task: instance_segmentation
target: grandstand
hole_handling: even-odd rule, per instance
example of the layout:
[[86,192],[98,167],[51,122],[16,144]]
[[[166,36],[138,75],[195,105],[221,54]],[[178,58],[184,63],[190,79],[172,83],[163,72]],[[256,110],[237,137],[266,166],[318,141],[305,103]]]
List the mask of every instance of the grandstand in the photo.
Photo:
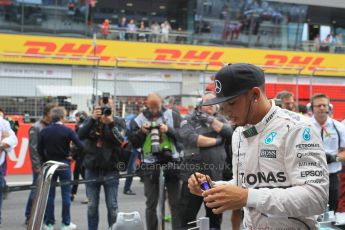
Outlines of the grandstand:
[[[3,42],[0,46],[0,75],[4,82],[0,97],[1,105],[11,114],[28,112],[33,117],[40,113],[38,106],[48,98],[57,95],[41,94],[36,88],[51,84],[64,86],[97,86],[101,92],[109,92],[119,98],[118,109],[121,110],[122,105],[141,104],[143,95],[152,90],[163,92],[163,96],[174,95],[186,106],[193,103],[191,99],[202,92],[216,70],[225,63],[246,61],[255,64],[276,67],[265,69],[270,75],[271,83],[279,85],[295,83],[297,78],[304,78],[315,74],[313,80],[305,83],[342,85],[344,72],[336,71],[342,67],[343,54],[345,50],[344,44],[333,42],[327,45],[323,42],[329,33],[336,41],[336,35],[345,33],[344,5],[334,0],[326,4],[312,1],[294,1],[214,0],[174,1],[170,0],[154,1],[127,1],[41,0],[29,0],[21,1],[8,0],[0,2],[0,35]],[[66,98],[83,110],[89,110],[92,97],[82,96],[78,99],[77,93]],[[171,25],[166,40],[159,30],[165,20]],[[102,24],[107,18],[110,22],[106,37],[103,33]],[[298,67],[304,70],[282,71],[281,67]],[[317,68],[332,68],[334,71],[313,71]],[[134,26],[129,30],[126,26],[134,19]],[[300,101],[306,101],[311,95],[305,95]],[[99,57],[100,61],[91,60],[87,57]],[[345,116],[342,112],[335,116],[340,119]],[[158,26],[158,34],[154,27],[156,21]],[[338,96],[336,99],[340,104],[343,100]],[[125,28],[120,22],[125,18]],[[183,62],[199,62],[191,65]],[[162,46],[161,41],[170,44]],[[137,62],[129,61],[138,58]],[[33,105],[36,111],[32,111]]]

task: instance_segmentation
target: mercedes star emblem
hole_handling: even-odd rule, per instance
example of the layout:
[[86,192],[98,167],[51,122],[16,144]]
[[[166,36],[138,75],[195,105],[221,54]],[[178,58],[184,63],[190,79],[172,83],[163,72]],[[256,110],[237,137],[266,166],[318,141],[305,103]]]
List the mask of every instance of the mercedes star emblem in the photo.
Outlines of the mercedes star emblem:
[[222,86],[220,81],[219,80],[215,80],[215,91],[217,94],[221,92]]

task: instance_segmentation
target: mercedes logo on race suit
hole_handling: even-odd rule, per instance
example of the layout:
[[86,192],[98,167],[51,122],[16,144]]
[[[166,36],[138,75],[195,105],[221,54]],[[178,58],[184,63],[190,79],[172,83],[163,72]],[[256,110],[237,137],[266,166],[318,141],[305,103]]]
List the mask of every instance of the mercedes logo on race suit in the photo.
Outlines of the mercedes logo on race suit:
[[220,81],[219,80],[215,80],[215,91],[217,94],[221,92],[222,86]]

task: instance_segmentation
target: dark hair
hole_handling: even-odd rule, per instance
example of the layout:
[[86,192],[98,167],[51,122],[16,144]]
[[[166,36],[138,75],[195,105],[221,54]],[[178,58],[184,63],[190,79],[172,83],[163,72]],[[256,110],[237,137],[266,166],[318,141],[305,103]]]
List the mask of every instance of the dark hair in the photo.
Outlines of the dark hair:
[[53,108],[57,107],[57,103],[49,103],[45,105],[43,111],[43,115],[45,116],[49,115],[50,112]]
[[172,96],[171,95],[168,99],[168,103],[171,105],[175,105],[176,103],[176,99]]
[[313,106],[314,102],[314,100],[322,98],[326,98],[328,101],[328,103],[330,103],[330,99],[329,96],[323,93],[319,93],[314,95],[313,96],[311,99],[311,106]]
[[308,112],[308,110],[307,105],[303,104],[298,104],[298,111],[303,114],[307,114]]
[[77,117],[83,116],[86,117],[89,115],[84,111],[79,111],[74,115]]

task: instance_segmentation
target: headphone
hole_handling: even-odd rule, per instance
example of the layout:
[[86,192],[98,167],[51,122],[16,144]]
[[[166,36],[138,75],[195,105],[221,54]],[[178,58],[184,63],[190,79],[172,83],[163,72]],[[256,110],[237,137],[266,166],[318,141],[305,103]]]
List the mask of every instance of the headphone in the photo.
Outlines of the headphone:
[[[313,108],[314,110],[313,103],[308,103],[307,106],[308,113],[309,112],[313,114]],[[330,103],[326,106],[328,106],[328,113],[331,114],[333,113],[333,106],[334,108],[333,104]]]

